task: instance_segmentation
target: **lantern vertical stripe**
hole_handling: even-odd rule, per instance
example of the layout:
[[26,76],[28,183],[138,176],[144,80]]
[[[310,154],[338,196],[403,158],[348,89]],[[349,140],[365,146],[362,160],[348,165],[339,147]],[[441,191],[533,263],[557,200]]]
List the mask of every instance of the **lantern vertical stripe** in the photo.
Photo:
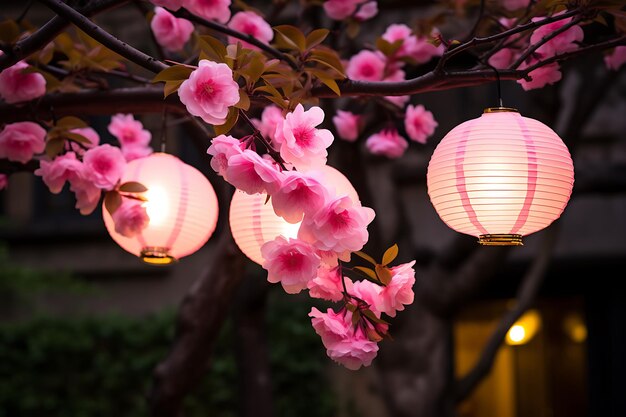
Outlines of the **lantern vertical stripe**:
[[167,240],[166,247],[169,248],[173,247],[182,229],[184,220],[186,215],[189,197],[189,188],[188,179],[185,171],[182,166],[178,166],[178,174],[180,177],[181,192],[179,197],[176,217],[169,239]]
[[473,123],[470,123],[461,138],[457,147],[455,164],[456,174],[456,188],[460,194],[463,208],[470,222],[479,230],[481,234],[486,234],[487,232],[480,222],[472,206],[472,204],[467,191],[464,169],[464,160],[468,138],[470,134]]
[[527,177],[527,189],[523,207],[516,222],[511,230],[510,234],[517,234],[526,223],[529,216],[536,189],[538,172],[537,157],[535,146],[526,124],[523,118],[516,118],[516,121],[521,129],[524,138],[527,151],[528,162]]
[[[145,158],[136,159],[134,164],[131,175],[131,178],[138,178],[145,160]],[[146,242],[146,241],[143,235],[143,231],[142,231],[137,235],[137,239],[142,247],[146,247],[149,246]]]
[[[252,232],[256,240],[256,244],[260,247],[265,243],[265,237],[263,233],[262,220],[262,212],[261,214],[262,207],[260,203],[260,198],[253,201],[251,209],[252,211]],[[272,208],[273,211],[273,205]]]

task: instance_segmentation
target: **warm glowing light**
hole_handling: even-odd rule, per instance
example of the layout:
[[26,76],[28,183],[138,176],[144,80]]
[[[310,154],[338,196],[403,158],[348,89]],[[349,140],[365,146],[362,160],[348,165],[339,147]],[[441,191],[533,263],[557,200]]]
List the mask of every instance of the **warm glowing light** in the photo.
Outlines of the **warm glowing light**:
[[510,328],[510,329],[508,333],[508,336],[511,341],[515,343],[519,343],[523,341],[526,335],[526,331],[523,329],[525,328],[520,325],[515,325]]
[[117,233],[112,219],[107,210],[103,207],[104,222],[112,238],[125,250],[139,257],[145,262],[156,265],[165,265],[193,253],[202,247],[213,233],[217,222],[218,212],[217,198],[211,185],[202,173],[174,156],[163,153],[156,153],[147,157],[138,159],[128,163],[121,182],[137,181],[149,189],[144,195],[148,200],[145,205],[150,221],[148,227],[135,237],[129,238]]
[[[236,191],[233,196],[230,208],[230,225],[233,237],[237,245],[248,258],[258,264],[262,264],[263,260],[260,249],[263,244],[274,239],[281,234],[287,238],[296,238],[301,223],[290,224],[275,214],[270,200],[265,204],[267,198],[266,194],[249,195],[241,191]],[[335,191],[337,195],[347,195],[355,201],[359,201],[358,194],[347,178],[337,170],[329,166],[326,166],[320,170],[323,175],[323,184]]]
[[576,313],[569,313],[565,318],[563,323],[563,327],[565,332],[573,342],[578,343],[582,343],[586,341],[587,337],[587,328],[583,319],[580,314]]
[[506,337],[506,343],[510,345],[520,345],[528,343],[536,334],[541,329],[541,318],[537,310],[529,310],[520,317],[508,331]]
[[145,205],[147,213],[150,218],[150,225],[160,225],[166,220],[169,213],[168,193],[160,186],[154,184],[145,194],[147,201]]
[[515,109],[487,109],[481,117],[462,123],[447,134],[435,149],[428,167],[427,180],[429,196],[438,214],[447,225],[456,231],[478,237],[481,244],[490,245],[522,245],[522,237],[545,228],[560,216],[570,197],[574,179],[573,164],[568,149],[555,132],[539,121],[521,116]]

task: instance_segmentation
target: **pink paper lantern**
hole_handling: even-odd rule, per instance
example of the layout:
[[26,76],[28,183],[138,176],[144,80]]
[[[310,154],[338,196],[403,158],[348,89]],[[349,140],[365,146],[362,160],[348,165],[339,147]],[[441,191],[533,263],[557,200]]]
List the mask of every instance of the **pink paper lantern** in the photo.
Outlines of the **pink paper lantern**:
[[[258,194],[250,195],[238,190],[234,194],[231,202],[229,220],[233,237],[237,245],[246,256],[254,262],[260,265],[263,261],[260,248],[265,243],[272,240],[281,235],[287,238],[296,238],[301,223],[291,224],[275,214],[270,200],[265,205],[267,194]],[[359,201],[358,194],[348,179],[335,168],[325,165],[321,170],[324,185],[337,195],[348,195],[354,202]]]
[[125,237],[115,232],[114,222],[103,205],[103,218],[108,231],[114,240],[125,250],[139,257],[147,263],[161,265],[171,263],[198,250],[204,245],[215,230],[218,216],[218,202],[213,187],[202,173],[193,167],[184,163],[176,157],[165,153],[155,153],[147,157],[134,160],[128,164],[121,182],[137,181],[149,189],[144,195],[148,200],[145,204],[150,221],[148,227],[140,234],[132,238]]
[[539,121],[521,116],[516,110],[505,108],[485,109],[481,117],[462,123],[447,134],[435,149],[428,167],[427,182],[430,199],[440,217],[451,228],[461,233],[477,236],[482,245],[522,245],[522,237],[545,228],[561,215],[571,195],[574,179],[573,163],[567,147],[554,131]]

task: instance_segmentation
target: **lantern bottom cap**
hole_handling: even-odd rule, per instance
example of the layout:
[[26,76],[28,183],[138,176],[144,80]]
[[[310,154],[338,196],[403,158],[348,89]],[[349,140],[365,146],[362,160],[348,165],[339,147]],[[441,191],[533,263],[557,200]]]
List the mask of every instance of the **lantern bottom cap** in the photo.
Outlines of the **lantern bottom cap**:
[[140,259],[144,262],[153,265],[168,265],[176,262],[178,260],[169,254],[169,248],[161,247],[144,247],[140,253]]
[[484,234],[479,236],[478,242],[482,245],[489,246],[523,246],[522,235],[518,234]]

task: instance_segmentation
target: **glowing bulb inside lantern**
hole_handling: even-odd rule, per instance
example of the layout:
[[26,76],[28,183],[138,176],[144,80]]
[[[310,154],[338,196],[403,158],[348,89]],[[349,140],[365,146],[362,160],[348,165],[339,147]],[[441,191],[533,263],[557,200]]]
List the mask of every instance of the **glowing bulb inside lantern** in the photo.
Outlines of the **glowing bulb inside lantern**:
[[523,326],[519,325],[515,325],[510,328],[509,333],[509,335],[508,333],[509,338],[512,342],[519,343],[523,341],[525,337],[526,333],[526,332]]
[[168,196],[166,190],[160,186],[156,185],[149,187],[145,195],[147,199],[145,205],[147,213],[150,219],[150,224],[154,226],[161,225],[167,219],[169,212]]

